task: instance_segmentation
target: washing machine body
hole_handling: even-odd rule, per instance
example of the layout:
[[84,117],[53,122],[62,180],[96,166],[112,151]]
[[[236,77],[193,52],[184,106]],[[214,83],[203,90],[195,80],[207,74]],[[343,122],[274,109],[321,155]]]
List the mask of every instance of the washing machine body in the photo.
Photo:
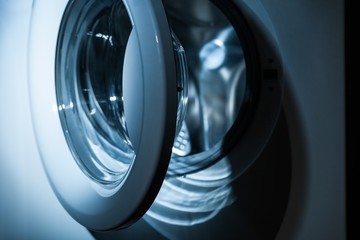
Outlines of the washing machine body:
[[[33,124],[26,129],[12,129],[19,134],[5,133],[11,139],[26,139],[24,150],[30,157],[17,155],[14,148],[4,149],[2,159],[32,163],[30,168],[20,171],[14,166],[4,165],[16,174],[6,177],[30,176],[34,182],[22,181],[12,188],[22,187],[23,197],[11,204],[8,199],[0,206],[26,204],[21,213],[35,220],[21,226],[24,232],[30,231],[32,236],[52,236],[55,231],[62,236],[105,239],[124,238],[143,239],[145,235],[154,239],[216,238],[223,236],[233,239],[345,239],[345,195],[344,80],[343,18],[343,2],[334,0],[324,5],[320,2],[282,3],[275,1],[191,1],[176,3],[169,1],[102,1],[103,8],[98,8],[96,1],[58,1],[54,4],[44,1],[35,1],[26,8],[32,12],[30,27],[22,21],[24,29],[29,29],[29,49],[27,59],[28,73],[18,77],[25,87],[20,92],[30,98],[30,103],[16,102],[23,110],[18,112],[22,117],[2,118],[2,126],[11,124],[14,118]],[[242,56],[246,64],[246,98],[241,101],[230,124],[220,136],[222,140],[194,154],[198,158],[183,158],[187,160],[201,159],[203,150],[209,162],[183,166],[176,144],[179,134],[186,132],[180,122],[185,107],[196,112],[196,102],[192,96],[194,82],[189,79],[203,75],[211,79],[214,72],[228,76],[231,63],[221,70],[216,64],[222,53],[217,51],[214,59],[206,59],[219,41],[231,46],[233,39],[227,36],[234,36],[242,51],[240,55],[231,55],[236,48],[231,49],[224,59]],[[128,156],[125,173],[110,158],[119,153],[115,141],[108,144],[109,139],[132,141],[121,148],[120,154]],[[104,85],[115,86],[115,90],[101,87],[104,80],[112,77],[112,69],[124,69],[121,81],[108,80]],[[44,220],[57,218],[69,231],[48,223],[46,229],[37,223],[36,218]],[[109,47],[117,44],[125,46],[114,57],[102,54]],[[108,100],[105,105],[122,99],[121,105],[112,104],[110,110],[92,99]],[[191,55],[203,56],[201,68],[196,68]],[[206,48],[190,49],[198,43],[217,43]],[[196,123],[187,120],[185,112],[185,121],[191,134]],[[122,29],[112,35],[105,31],[120,25]],[[188,66],[176,47],[185,49]],[[15,236],[15,230],[6,230],[3,236]],[[222,28],[215,25],[225,19],[229,23]],[[192,202],[194,194],[204,201]],[[226,34],[229,24],[234,34]],[[120,55],[120,65],[112,65]],[[93,109],[105,113],[98,117]],[[213,30],[200,32],[204,26]],[[45,214],[43,208],[50,210],[53,214]],[[108,131],[115,125],[118,132]],[[189,69],[189,75],[178,73]],[[218,11],[226,17],[218,19]],[[2,80],[1,86],[11,86]],[[103,28],[104,21],[112,23]],[[12,184],[1,188],[10,190]],[[182,92],[186,87],[190,93]],[[201,80],[194,85],[201,86]],[[196,144],[205,142],[202,138]]]

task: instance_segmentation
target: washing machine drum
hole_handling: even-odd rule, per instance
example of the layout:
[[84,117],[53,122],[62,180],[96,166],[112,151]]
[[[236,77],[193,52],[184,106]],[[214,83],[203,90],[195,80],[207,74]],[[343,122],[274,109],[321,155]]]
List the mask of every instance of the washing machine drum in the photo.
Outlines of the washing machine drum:
[[[231,1],[183,1],[179,2],[151,0],[106,0],[48,1],[37,0],[34,5],[30,36],[29,62],[31,107],[37,141],[48,178],[60,202],[73,218],[86,227],[95,230],[111,230],[128,226],[140,218],[152,204],[165,178],[178,178],[204,170],[233,154],[239,155],[231,164],[232,171],[229,177],[233,178],[241,174],[256,158],[270,135],[280,108],[281,94],[280,68],[277,57],[258,41],[244,17]],[[203,8],[188,8],[192,2],[201,2]],[[264,55],[262,49],[267,49]]]

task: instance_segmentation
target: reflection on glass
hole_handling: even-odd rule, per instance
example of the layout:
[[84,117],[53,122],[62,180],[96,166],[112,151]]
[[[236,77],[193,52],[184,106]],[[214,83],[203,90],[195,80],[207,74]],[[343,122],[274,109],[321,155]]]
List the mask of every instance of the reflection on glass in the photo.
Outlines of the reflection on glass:
[[73,1],[69,3],[64,14],[58,40],[56,66],[56,85],[59,114],[66,139],[74,157],[82,171],[90,178],[104,188],[109,190],[119,186],[125,177],[135,157],[135,153],[127,133],[122,96],[122,74],[124,57],[127,43],[132,27],[126,8],[122,1],[105,0],[100,4],[94,0],[89,1]]

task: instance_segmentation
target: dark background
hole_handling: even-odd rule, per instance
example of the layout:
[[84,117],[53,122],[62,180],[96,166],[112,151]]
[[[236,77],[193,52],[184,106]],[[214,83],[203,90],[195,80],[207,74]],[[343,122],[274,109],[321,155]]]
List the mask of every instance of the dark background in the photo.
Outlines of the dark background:
[[355,43],[360,41],[357,33],[356,35],[355,24],[355,15],[358,14],[355,5],[355,1],[346,0],[345,3],[345,44],[346,84],[346,134],[347,166],[347,221],[348,239],[360,239],[360,235],[357,227],[359,208],[358,206],[359,202],[358,185],[356,184],[359,180],[359,159],[360,159],[358,147],[356,143],[356,138],[358,135],[358,130],[355,125],[360,122],[358,112],[359,114],[359,94],[355,82],[355,59],[356,55],[355,48]]

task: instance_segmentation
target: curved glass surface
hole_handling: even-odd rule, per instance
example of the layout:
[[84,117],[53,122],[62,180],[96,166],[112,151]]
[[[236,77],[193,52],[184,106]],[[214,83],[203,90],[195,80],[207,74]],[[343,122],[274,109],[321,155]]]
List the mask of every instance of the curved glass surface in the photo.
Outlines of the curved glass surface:
[[[62,125],[67,142],[76,161],[82,170],[89,178],[107,188],[113,188],[123,181],[132,164],[136,157],[127,129],[124,111],[123,94],[123,71],[125,51],[132,28],[131,20],[122,1],[107,0],[101,3],[95,1],[78,1],[68,5],[63,17],[63,21],[58,40],[56,66],[56,83],[58,108]],[[180,133],[186,110],[188,89],[187,82],[188,75],[184,50],[176,35],[172,32],[173,47],[177,73],[176,79],[178,96],[177,127],[176,133]]]
[[93,0],[91,1],[79,1],[68,5],[63,18],[63,22],[59,34],[56,64],[56,84],[59,112],[66,139],[76,161],[85,174],[96,182],[108,187],[113,187],[119,184],[125,177],[136,155],[132,147],[127,131],[124,113],[122,94],[122,73],[126,46],[132,27],[127,11],[122,1],[105,0],[101,2]]
[[[177,83],[178,103],[177,111],[176,126],[176,131],[175,136],[179,136],[180,132],[181,132],[186,113],[188,100],[188,72],[186,56],[185,51],[175,33],[171,29],[171,34],[173,46],[176,68],[176,79]],[[173,150],[174,152],[178,151],[182,151],[181,145],[177,145],[175,140]]]

